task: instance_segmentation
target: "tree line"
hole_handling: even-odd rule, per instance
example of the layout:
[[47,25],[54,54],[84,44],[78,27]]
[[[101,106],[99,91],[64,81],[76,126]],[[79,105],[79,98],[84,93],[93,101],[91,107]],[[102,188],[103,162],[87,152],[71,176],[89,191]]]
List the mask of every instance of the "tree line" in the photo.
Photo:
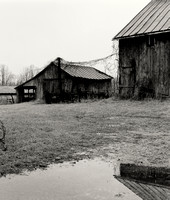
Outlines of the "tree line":
[[[41,69],[33,65],[28,66],[24,68],[23,68],[22,72],[18,75],[13,74],[9,69],[7,65],[1,64],[0,65],[0,86],[16,86],[21,84],[25,82],[35,76]],[[118,58],[119,50],[118,45],[119,45],[117,41],[115,40],[113,43],[113,54],[105,58],[92,61],[88,62],[83,62],[90,65],[89,66],[95,67],[95,63],[97,68],[97,64],[101,64],[102,61],[105,69],[105,73],[110,72],[112,76],[116,77],[115,76],[116,73],[118,77]]]
[[22,72],[18,75],[13,74],[9,69],[8,66],[4,65],[0,65],[0,86],[16,86],[21,84],[25,82],[35,76],[35,75],[41,70],[33,65],[31,65],[29,66],[24,68]]

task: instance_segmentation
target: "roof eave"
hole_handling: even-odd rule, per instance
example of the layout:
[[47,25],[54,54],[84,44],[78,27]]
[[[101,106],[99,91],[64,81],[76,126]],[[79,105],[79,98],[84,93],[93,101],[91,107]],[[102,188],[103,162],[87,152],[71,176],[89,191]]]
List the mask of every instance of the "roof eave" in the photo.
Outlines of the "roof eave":
[[155,35],[163,33],[167,33],[170,32],[170,29],[167,30],[159,31],[146,33],[140,34],[131,35],[118,37],[116,35],[112,40],[112,41],[115,40],[126,39],[130,38],[139,37],[150,35]]
[[12,92],[14,93],[9,93],[11,92],[7,93],[0,93],[1,97],[3,95],[16,95],[16,93]]

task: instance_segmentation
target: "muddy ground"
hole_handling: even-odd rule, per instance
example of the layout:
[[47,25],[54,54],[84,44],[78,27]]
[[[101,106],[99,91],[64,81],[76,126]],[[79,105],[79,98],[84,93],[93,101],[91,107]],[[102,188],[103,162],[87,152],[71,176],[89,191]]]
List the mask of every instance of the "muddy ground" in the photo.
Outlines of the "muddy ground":
[[0,105],[0,118],[5,124],[7,131],[6,137],[7,151],[0,150],[0,177],[12,173],[20,173],[24,170],[33,170],[40,167],[44,168],[51,163],[60,163],[66,161],[76,161],[85,158],[101,157],[107,160],[116,160],[119,158],[121,162],[141,164],[152,166],[168,166],[170,138],[170,101],[163,102],[157,101],[139,101],[117,100],[110,98],[110,99],[91,102],[64,104],[40,104],[36,102],[8,105]]

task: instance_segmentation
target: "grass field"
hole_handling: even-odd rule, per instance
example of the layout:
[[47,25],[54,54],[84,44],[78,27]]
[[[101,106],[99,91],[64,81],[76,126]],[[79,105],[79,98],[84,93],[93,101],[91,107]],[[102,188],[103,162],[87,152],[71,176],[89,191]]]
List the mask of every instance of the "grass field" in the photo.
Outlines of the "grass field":
[[0,106],[0,118],[5,124],[7,131],[6,137],[7,151],[0,151],[0,175],[2,176],[11,173],[19,173],[25,170],[32,170],[39,167],[45,167],[51,163],[57,163],[65,161],[70,161],[79,160],[85,158],[102,157],[109,160],[121,159],[121,162],[128,163],[135,163],[153,166],[167,166],[169,157],[170,135],[170,101],[163,102],[157,101],[129,101],[125,100],[120,101],[111,99],[89,102],[70,104],[39,104],[35,102]]

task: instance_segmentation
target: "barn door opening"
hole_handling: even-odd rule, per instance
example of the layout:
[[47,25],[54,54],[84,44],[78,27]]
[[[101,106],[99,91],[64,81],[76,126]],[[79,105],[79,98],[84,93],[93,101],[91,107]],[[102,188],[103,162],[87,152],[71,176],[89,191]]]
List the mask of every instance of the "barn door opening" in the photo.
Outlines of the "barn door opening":
[[50,103],[54,103],[59,102],[61,97],[59,96],[61,96],[60,93],[60,87],[58,79],[44,79],[43,84],[43,90],[44,98],[45,102],[49,104]]
[[136,77],[136,63],[135,59],[132,59],[131,62],[131,69],[129,77],[130,83],[130,84],[132,87],[132,94],[133,96],[135,91]]
[[127,97],[129,98],[134,96],[136,80],[136,63],[135,59],[131,59],[129,62],[129,65],[120,67],[120,71],[119,84],[119,89],[120,95],[125,96],[123,97]]

